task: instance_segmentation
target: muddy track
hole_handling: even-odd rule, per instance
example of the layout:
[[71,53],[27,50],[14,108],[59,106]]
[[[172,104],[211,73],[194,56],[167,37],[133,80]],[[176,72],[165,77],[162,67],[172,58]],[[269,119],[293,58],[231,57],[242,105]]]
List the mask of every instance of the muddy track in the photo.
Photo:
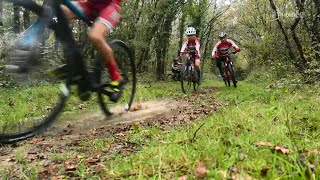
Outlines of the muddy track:
[[[129,137],[128,132],[138,125],[140,129],[152,125],[164,130],[169,126],[179,126],[196,120],[213,113],[221,106],[213,97],[213,92],[217,89],[213,88],[204,88],[195,94],[190,95],[183,98],[151,101],[147,102],[136,103],[133,108],[135,110],[131,112],[125,112],[116,107],[114,110],[115,114],[107,118],[99,111],[94,111],[73,115],[69,119],[65,119],[59,123],[55,124],[50,128],[41,136],[26,141],[11,145],[0,146],[0,161],[1,165],[0,169],[10,172],[8,177],[17,178],[21,178],[21,172],[25,167],[24,163],[32,166],[40,163],[41,169],[39,173],[39,177],[45,177],[45,178],[58,176],[69,177],[77,177],[71,172],[74,170],[72,164],[76,164],[80,159],[76,157],[63,161],[56,161],[52,155],[53,151],[57,155],[66,153],[71,151],[86,155],[89,159],[98,154],[90,147],[84,147],[81,140],[91,141],[113,137],[113,141],[107,149],[99,153],[99,163],[104,162],[110,155],[115,153],[126,154],[136,152],[142,145],[125,140]],[[97,163],[88,164],[92,169],[96,168]],[[66,171],[60,171],[62,168],[66,169],[70,168],[71,173]],[[23,157],[23,163],[21,163],[21,157]]]
[[123,107],[115,107],[110,110],[114,113],[112,116],[105,116],[102,111],[98,110],[77,114],[74,114],[69,117],[60,120],[46,131],[45,136],[53,136],[57,134],[72,130],[74,134],[78,133],[92,129],[104,127],[104,128],[108,128],[132,124],[145,121],[150,121],[160,116],[164,117],[168,117],[175,113],[175,109],[181,105],[180,101],[165,99],[167,100],[157,100],[145,102],[135,102],[132,107],[132,111],[126,112]]

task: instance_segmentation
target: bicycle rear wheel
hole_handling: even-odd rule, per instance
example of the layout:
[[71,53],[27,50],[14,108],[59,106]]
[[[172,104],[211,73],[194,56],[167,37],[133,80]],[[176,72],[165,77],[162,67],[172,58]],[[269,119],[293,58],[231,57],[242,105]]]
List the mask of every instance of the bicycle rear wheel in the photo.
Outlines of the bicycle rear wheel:
[[182,91],[187,94],[190,91],[192,83],[192,78],[193,78],[191,70],[191,66],[187,66],[186,63],[182,65],[181,70],[181,75],[180,79]]
[[[131,50],[125,43],[119,40],[113,40],[108,43],[112,49],[117,62],[118,68],[121,75],[123,79],[125,84],[123,90],[122,96],[119,100],[117,104],[122,104],[119,109],[124,109],[125,111],[129,111],[133,102],[136,90],[136,86],[137,82],[136,75],[135,60]],[[109,109],[110,106],[115,106],[115,103],[111,103],[108,98],[107,94],[108,94],[105,90],[109,81],[110,81],[107,69],[105,69],[103,65],[104,63],[101,57],[97,59],[99,59],[96,66],[99,78],[98,83],[103,85],[98,91],[98,100],[101,108],[106,115],[109,116],[113,114]]]
[[[69,93],[69,86],[65,81],[49,74],[48,71],[60,64],[63,63],[61,59],[50,58],[55,54],[59,53],[53,47],[56,42],[56,38],[52,30],[46,27],[47,21],[43,16],[44,8],[33,1],[9,0],[8,1],[2,0],[4,7],[18,6],[29,12],[30,21],[34,23],[21,34],[17,36],[14,32],[6,31],[7,35],[0,40],[6,43],[6,47],[11,47],[5,50],[4,57],[2,60],[3,65],[1,69],[0,88],[0,143],[12,143],[26,139],[35,135],[43,130],[53,122],[63,108]],[[9,27],[9,22],[4,22]]]

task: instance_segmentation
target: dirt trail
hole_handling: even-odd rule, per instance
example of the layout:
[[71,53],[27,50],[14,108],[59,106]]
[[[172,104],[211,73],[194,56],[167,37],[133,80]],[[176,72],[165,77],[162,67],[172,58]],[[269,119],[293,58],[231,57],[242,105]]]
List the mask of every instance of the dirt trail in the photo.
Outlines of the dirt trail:
[[78,114],[74,114],[58,121],[60,122],[54,124],[47,130],[46,134],[51,136],[57,133],[61,133],[63,131],[69,131],[66,129],[71,129],[75,132],[81,132],[92,129],[104,127],[110,127],[119,125],[132,124],[139,122],[150,121],[156,117],[167,117],[175,113],[176,108],[182,105],[180,101],[174,100],[164,99],[166,100],[158,100],[143,102],[137,102],[132,105],[132,110],[128,112],[124,110],[123,106],[118,106],[111,109],[114,114],[111,116],[107,117],[101,110],[97,110]]

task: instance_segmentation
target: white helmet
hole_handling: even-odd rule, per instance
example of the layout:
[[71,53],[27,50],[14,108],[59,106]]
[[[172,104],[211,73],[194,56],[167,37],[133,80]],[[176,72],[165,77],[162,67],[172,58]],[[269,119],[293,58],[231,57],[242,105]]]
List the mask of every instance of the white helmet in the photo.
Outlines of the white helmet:
[[220,32],[219,34],[219,38],[222,38],[226,36],[227,34],[224,32]]
[[186,31],[186,35],[196,35],[196,29],[192,27],[188,27]]

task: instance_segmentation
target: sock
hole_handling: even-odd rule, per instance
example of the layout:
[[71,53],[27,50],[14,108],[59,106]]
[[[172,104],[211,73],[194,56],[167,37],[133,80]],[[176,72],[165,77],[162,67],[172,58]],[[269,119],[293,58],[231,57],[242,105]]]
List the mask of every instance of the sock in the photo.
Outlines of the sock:
[[116,81],[120,79],[121,77],[118,71],[118,67],[116,63],[114,62],[116,61],[111,61],[107,62],[106,66],[108,69],[109,74],[112,81]]

